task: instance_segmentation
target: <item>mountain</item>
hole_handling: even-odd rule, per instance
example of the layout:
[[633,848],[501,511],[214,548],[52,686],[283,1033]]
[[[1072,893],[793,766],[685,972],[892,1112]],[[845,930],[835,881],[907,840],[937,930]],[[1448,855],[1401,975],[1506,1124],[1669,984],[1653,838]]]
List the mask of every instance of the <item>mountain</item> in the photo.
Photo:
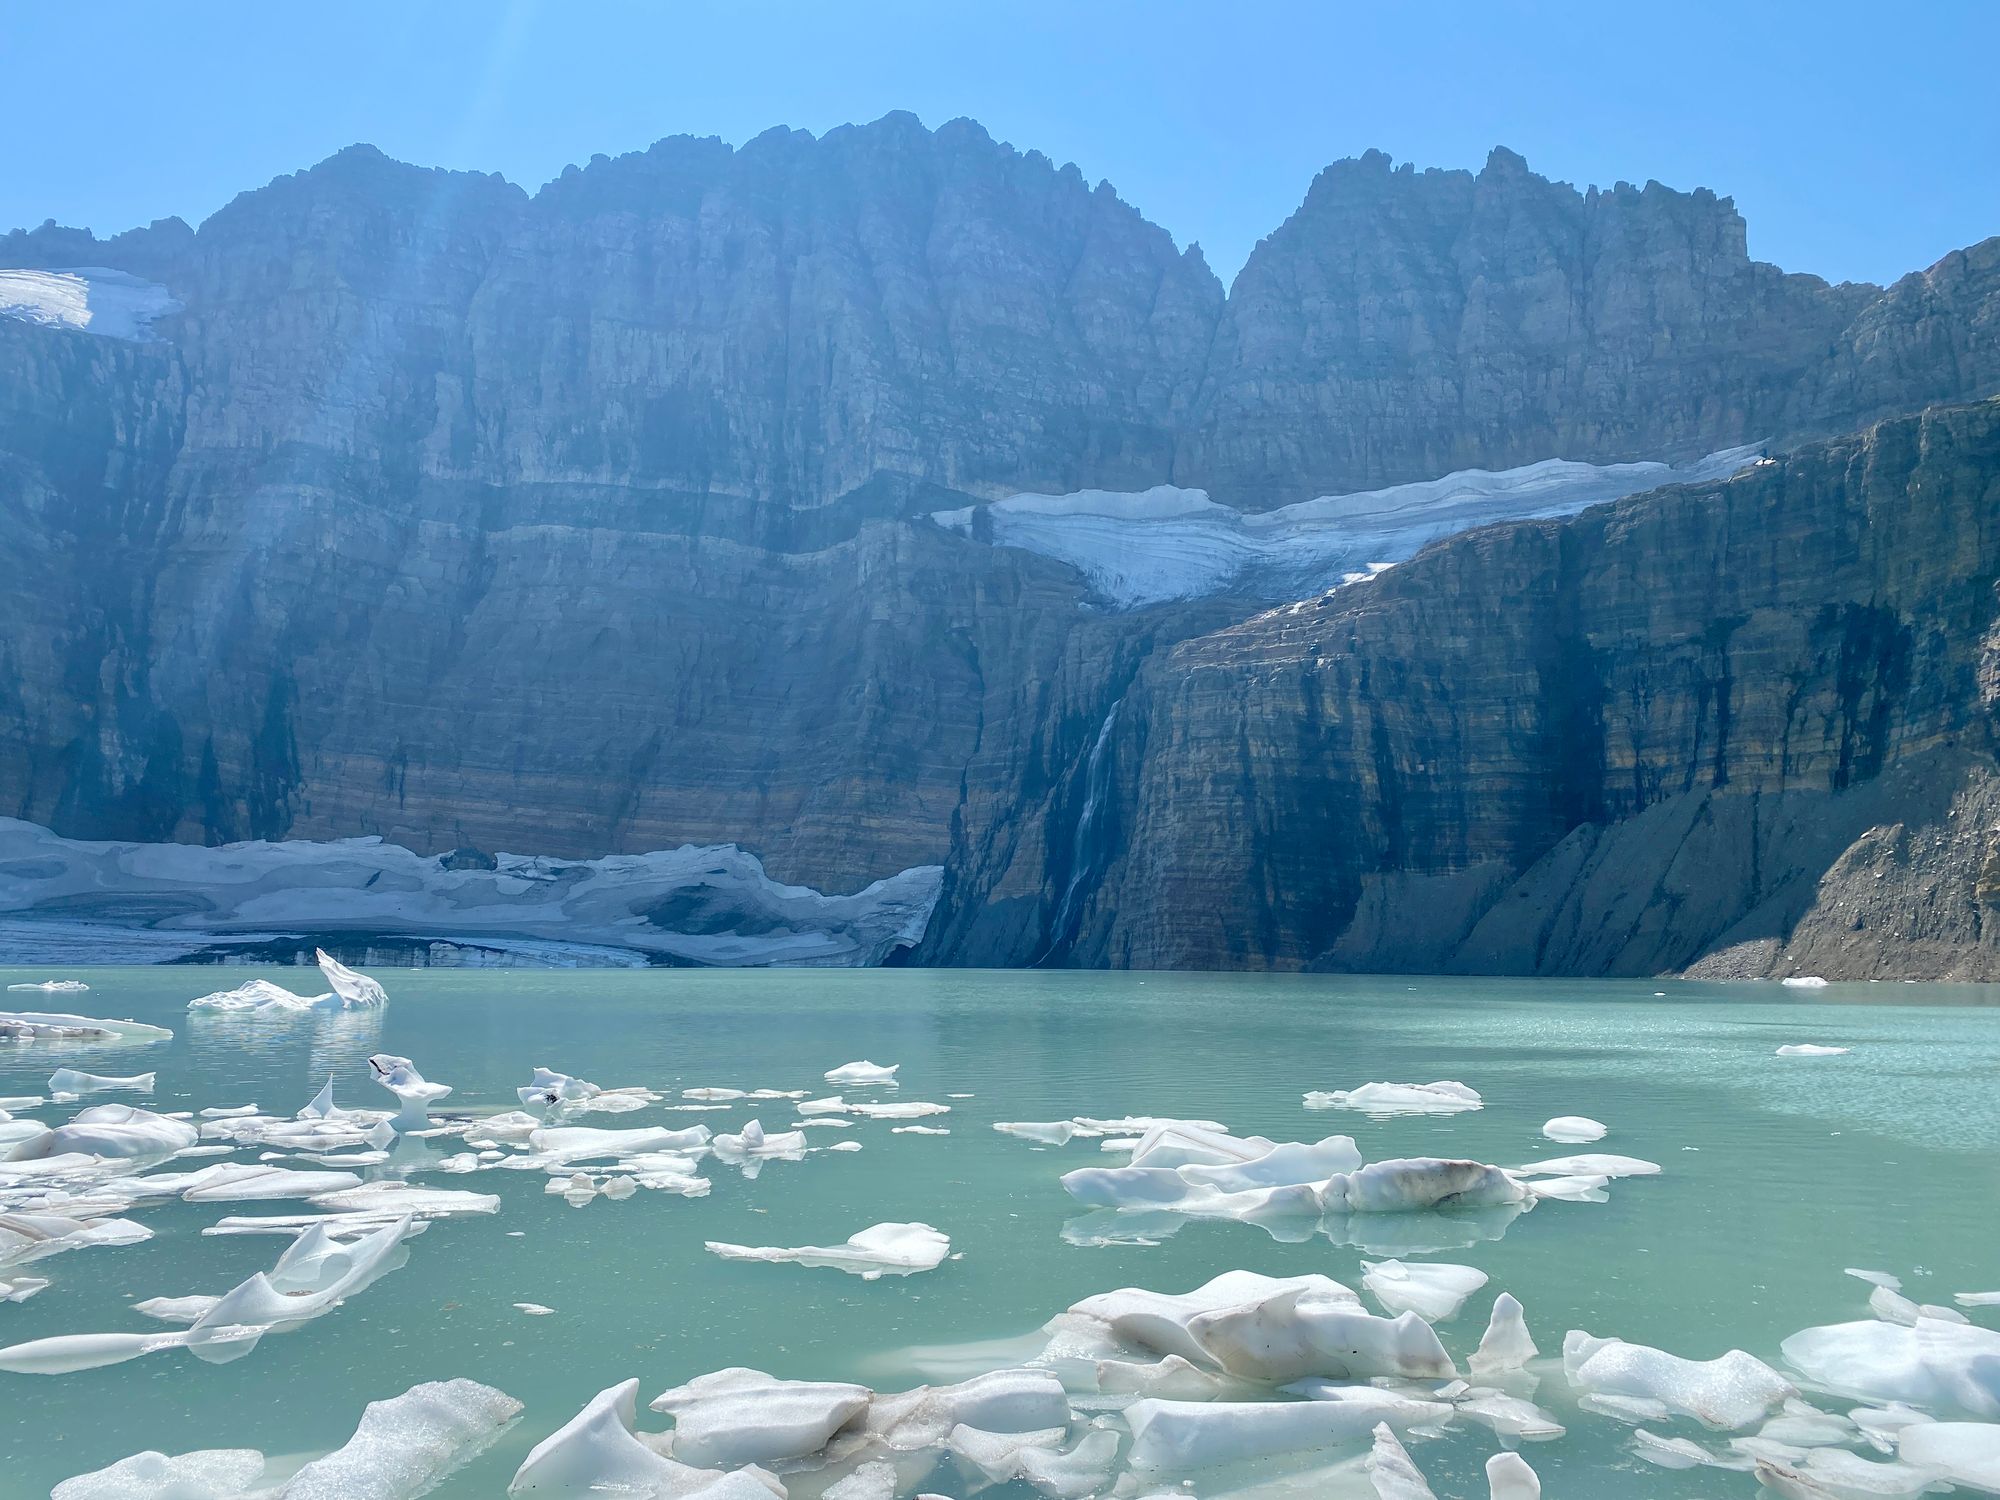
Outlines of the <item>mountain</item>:
[[[1208,566],[1216,548],[1352,520],[1355,493],[1423,481],[1445,509],[1398,520],[1399,537],[1529,513],[1517,481],[1439,477],[1516,466],[1678,464],[1748,443],[1774,451],[2000,388],[2000,240],[1972,247],[1889,289],[1831,285],[1753,262],[1729,200],[1652,185],[1581,194],[1498,150],[1479,174],[1397,170],[1379,152],[1329,168],[1230,288],[1107,187],[957,120],[934,131],[900,114],[817,137],[777,129],[739,148],[685,137],[571,170],[532,196],[496,177],[415,169],[361,146],[241,197],[194,230],[174,219],[104,241],[53,225],[0,238],[0,541],[0,809],[69,837],[192,841],[380,835],[428,855],[466,845],[569,859],[734,842],[778,880],[837,890],[942,862],[943,894],[917,958],[931,962],[1347,962],[1364,877],[1460,871],[1440,850],[1458,840],[1484,880],[1530,868],[1564,838],[1642,810],[1636,800],[1583,795],[1581,772],[1509,749],[1519,733],[1491,703],[1458,754],[1508,770],[1455,791],[1519,828],[1469,839],[1427,796],[1399,792],[1390,843],[1313,882],[1207,828],[1177,777],[1225,777],[1236,819],[1281,817],[1345,843],[1371,795],[1372,763],[1314,753],[1327,702],[1273,698],[1240,673],[1270,648],[1272,588],[1297,587],[1314,617],[1429,588],[1432,612],[1369,646],[1369,676],[1489,670],[1447,648],[1497,615],[1565,610],[1561,570],[1443,572],[1432,553],[1321,602],[1329,576]],[[1115,599],[1063,552],[1005,543],[1014,496],[1134,495],[1164,486],[1207,518],[1198,584]],[[1471,963],[1473,949],[1389,924],[1360,963]],[[1722,542],[1692,531],[1623,566],[1663,578]],[[1180,864],[1215,872],[1206,915],[1172,936]],[[1511,680],[1527,719],[1578,714],[1524,667]],[[1602,511],[1524,531],[1577,549]],[[1580,497],[1630,493],[1638,481],[1577,471]],[[1434,763],[1416,726],[1397,753]],[[1132,864],[1142,817],[1153,874]],[[1243,918],[1239,941],[1197,933]],[[1970,615],[1940,627],[1964,650]]]

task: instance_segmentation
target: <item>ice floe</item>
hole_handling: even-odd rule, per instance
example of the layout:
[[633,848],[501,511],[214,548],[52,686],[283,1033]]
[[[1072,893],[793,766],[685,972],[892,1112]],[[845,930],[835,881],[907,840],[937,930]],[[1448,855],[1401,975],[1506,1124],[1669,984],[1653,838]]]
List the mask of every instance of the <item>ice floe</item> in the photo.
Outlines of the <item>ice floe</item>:
[[[921,940],[942,889],[942,865],[915,866],[842,896],[772,881],[755,857],[730,844],[577,861],[500,854],[493,869],[446,870],[440,861],[371,837],[319,842],[254,842],[214,847],[68,840],[32,823],[0,818],[0,917],[94,925],[107,943],[123,931],[163,940],[141,956],[158,961],[234,935],[345,931],[442,939],[590,944],[714,965],[872,965]],[[145,911],[145,927],[131,928],[134,911]],[[678,911],[689,912],[684,931],[675,929]]]
[[1770,1366],[1739,1349],[1709,1361],[1691,1361],[1648,1346],[1571,1330],[1563,1344],[1563,1368],[1570,1385],[1581,1392],[1653,1401],[1716,1429],[1738,1429],[1760,1420],[1769,1410],[1797,1393],[1794,1386]]
[[1548,1120],[1541,1129],[1545,1138],[1562,1144],[1580,1144],[1594,1142],[1603,1138],[1607,1133],[1607,1127],[1596,1120],[1579,1116],[1561,1116]]
[[1308,1109],[1332,1108],[1356,1111],[1380,1118],[1409,1115],[1453,1114],[1483,1108],[1483,1100],[1477,1092],[1462,1083],[1448,1080],[1424,1084],[1370,1083],[1348,1091],[1312,1091],[1303,1096]]
[[913,1223],[880,1223],[849,1237],[843,1244],[831,1246],[758,1247],[715,1241],[704,1242],[707,1251],[727,1260],[798,1263],[809,1267],[831,1267],[873,1281],[886,1274],[900,1276],[936,1269],[950,1252],[949,1236],[927,1224]]
[[1454,1318],[1468,1299],[1488,1281],[1486,1273],[1468,1266],[1433,1263],[1408,1263],[1392,1260],[1377,1262],[1364,1261],[1363,1286],[1387,1312],[1394,1314],[1411,1311],[1434,1323]]
[[1376,490],[1321,497],[1267,512],[1245,513],[1210,499],[1206,491],[1163,485],[1139,492],[1088,490],[1059,495],[1026,494],[931,515],[936,525],[981,541],[1042,554],[1076,567],[1100,601],[1119,609],[1234,590],[1271,603],[1304,598],[1412,556],[1432,539],[1499,520],[1572,514],[1588,506],[1669,484],[1706,482],[1730,476],[1757,458],[1757,449],[1739,447],[1678,467],[1660,463],[1592,464],[1554,459],[1503,471],[1468,470]]

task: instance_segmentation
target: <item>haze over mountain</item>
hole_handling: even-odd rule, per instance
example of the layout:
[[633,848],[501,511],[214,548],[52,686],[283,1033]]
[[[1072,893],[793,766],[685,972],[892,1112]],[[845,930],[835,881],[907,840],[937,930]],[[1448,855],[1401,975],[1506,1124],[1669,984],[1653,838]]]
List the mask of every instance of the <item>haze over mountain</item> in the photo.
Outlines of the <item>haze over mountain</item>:
[[[379,835],[428,855],[463,845],[575,858],[738,843],[777,880],[841,892],[924,865],[945,868],[917,961],[1466,968],[1509,972],[2000,973],[1993,711],[2000,691],[2000,413],[2000,240],[1982,241],[1888,287],[1830,284],[1752,261],[1730,200],[1651,184],[1580,193],[1499,149],[1478,174],[1400,168],[1378,152],[1327,167],[1230,287],[1107,188],[957,120],[934,131],[895,115],[818,136],[775,130],[738,149],[686,137],[570,171],[532,196],[495,177],[411,168],[362,146],[240,197],[195,231],[174,220],[105,240],[50,226],[1,241],[0,341],[0,807],[72,838],[196,842]],[[1372,579],[1272,596],[1268,570],[1121,600],[1059,551],[1008,542],[1000,501],[1106,494],[1068,504],[1131,556],[1208,503],[1240,532],[1282,506],[1371,492],[1286,516],[1283,536],[1393,509],[1411,542],[1447,529],[1426,506],[1496,524],[1440,543]],[[1372,495],[1466,470],[1688,463],[1758,447],[1671,490],[1568,513],[1676,477],[1660,469],[1576,472],[1557,500],[1537,474]]]

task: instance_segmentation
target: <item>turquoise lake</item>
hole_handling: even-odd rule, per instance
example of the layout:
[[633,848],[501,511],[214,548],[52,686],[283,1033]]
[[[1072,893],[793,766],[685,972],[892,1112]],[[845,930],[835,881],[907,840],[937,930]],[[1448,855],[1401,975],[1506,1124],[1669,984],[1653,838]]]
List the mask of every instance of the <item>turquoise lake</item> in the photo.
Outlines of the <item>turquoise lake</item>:
[[[1083,1214],[1056,1180],[1073,1166],[1113,1164],[1091,1139],[1052,1149],[994,1132],[993,1122],[1136,1114],[1207,1118],[1283,1141],[1352,1133],[1365,1157],[1462,1156],[1506,1166],[1593,1149],[1657,1161],[1661,1175],[1612,1182],[1607,1203],[1542,1202],[1492,1238],[1412,1257],[1475,1265],[1492,1280],[1440,1334],[1461,1359],[1477,1343],[1494,1292],[1514,1292],[1546,1357],[1574,1327],[1706,1359],[1738,1347],[1777,1365],[1779,1341],[1805,1326],[1867,1317],[1867,1288],[1842,1268],[1890,1271],[1919,1303],[2000,1286],[2000,987],[1841,985],[1801,992],[1765,984],[904,971],[375,970],[391,996],[382,1012],[283,1020],[190,1017],[188,999],[259,973],[309,989],[297,971],[166,967],[75,970],[88,995],[9,994],[0,1007],[64,1010],[171,1026],[173,1040],[141,1046],[0,1045],[0,1096],[41,1095],[55,1066],[159,1075],[146,1106],[164,1112],[249,1104],[290,1116],[333,1074],[342,1105],[387,1108],[364,1063],[370,1053],[400,1053],[455,1091],[436,1112],[510,1110],[536,1064],[612,1087],[790,1089],[837,1093],[820,1075],[855,1058],[901,1065],[895,1098],[949,1103],[948,1135],[894,1134],[890,1120],[808,1134],[864,1148],[769,1163],[753,1181],[711,1159],[705,1199],[650,1192],[571,1208],[536,1171],[420,1176],[426,1185],[500,1194],[497,1215],[440,1220],[411,1243],[408,1263],[331,1313],[221,1366],[173,1352],[57,1377],[0,1374],[4,1493],[27,1495],[145,1448],[257,1447],[273,1455],[320,1452],[344,1442],[367,1404],[425,1380],[472,1376],[527,1403],[523,1420],[436,1494],[498,1497],[526,1452],[604,1387],[637,1376],[642,1399],[724,1365],[894,1389],[1025,1359],[1040,1325],[1080,1298],[1125,1285],[1180,1293],[1232,1267],[1285,1276],[1317,1270],[1358,1289],[1365,1250],[1316,1236],[1285,1243],[1245,1223],[1193,1222],[1156,1244],[1073,1244],[1063,1229]],[[72,1250],[27,1268],[53,1284],[27,1302],[0,1305],[0,1343],[148,1326],[133,1301],[225,1290],[274,1260],[283,1239],[200,1235],[221,1217],[304,1205],[169,1203],[132,1212],[156,1237],[140,1245]],[[1756,1496],[1750,1475],[1661,1469],[1633,1457],[1626,1426],[1579,1410],[1552,1362],[1534,1398],[1570,1427],[1564,1438],[1523,1448],[1553,1498]],[[926,1274],[868,1282],[828,1269],[719,1261],[702,1243],[829,1244],[878,1221],[920,1220],[949,1233],[957,1257]],[[1305,1091],[1461,1079],[1487,1101],[1471,1114],[1382,1120],[1301,1106]],[[1466,1425],[1410,1449],[1441,1498],[1482,1496],[1490,1433]],[[793,1111],[771,1100],[709,1112],[585,1115],[579,1124],[788,1128]],[[1610,1126],[1597,1146],[1554,1145],[1539,1130],[1556,1115],[1588,1115]],[[1279,1493],[1289,1465],[1186,1493]],[[1782,1043],[1848,1046],[1843,1057],[1776,1058]],[[57,1124],[70,1110],[48,1104],[18,1116]],[[0,983],[50,977],[50,971],[3,970]]]

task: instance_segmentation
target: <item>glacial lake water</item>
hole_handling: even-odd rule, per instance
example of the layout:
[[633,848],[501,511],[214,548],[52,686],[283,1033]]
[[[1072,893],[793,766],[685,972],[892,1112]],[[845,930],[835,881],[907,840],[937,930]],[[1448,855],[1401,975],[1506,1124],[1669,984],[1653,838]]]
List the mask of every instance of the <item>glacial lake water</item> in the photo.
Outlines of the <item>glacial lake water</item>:
[[[1227,1269],[1324,1273],[1358,1289],[1365,1250],[1316,1236],[1288,1244],[1244,1223],[1193,1222],[1155,1245],[1070,1243],[1063,1228],[1082,1213],[1056,1181],[1070,1167],[1116,1162],[1089,1139],[1050,1149],[992,1131],[993,1121],[1135,1114],[1205,1117],[1284,1141],[1350,1132],[1368,1158],[1447,1154],[1507,1165],[1589,1149],[1658,1161],[1662,1175],[1613,1181],[1607,1203],[1542,1202],[1491,1239],[1411,1257],[1477,1265],[1492,1281],[1441,1334],[1461,1360],[1478,1341],[1494,1291],[1513,1291],[1545,1356],[1537,1400],[1570,1426],[1564,1438],[1523,1448],[1552,1497],[1755,1495],[1750,1475],[1658,1469],[1631,1456],[1626,1426],[1576,1409],[1554,1357],[1572,1327],[1707,1359],[1735,1346],[1777,1364],[1779,1340],[1805,1326],[1867,1317],[1867,1288],[1843,1267],[1892,1271],[1920,1303],[2000,1286],[2000,988],[1861,984],[1801,992],[1762,984],[961,972],[377,970],[392,998],[380,1014],[280,1022],[190,1018],[186,1001],[254,970],[128,968],[66,971],[92,985],[85,996],[8,995],[0,1005],[132,1018],[172,1027],[172,1041],[121,1048],[0,1047],[0,1096],[38,1094],[61,1062],[112,1074],[158,1069],[152,1109],[249,1104],[290,1115],[333,1073],[343,1105],[386,1106],[363,1061],[371,1052],[401,1053],[457,1092],[439,1109],[509,1110],[536,1063],[611,1086],[830,1089],[821,1073],[856,1058],[901,1065],[899,1097],[950,1103],[949,1135],[894,1134],[889,1120],[811,1132],[815,1146],[852,1139],[864,1149],[771,1163],[753,1180],[710,1160],[706,1199],[653,1193],[571,1208],[534,1172],[487,1171],[419,1180],[502,1195],[497,1215],[439,1221],[411,1244],[408,1263],[330,1314],[220,1366],[174,1352],[60,1377],[0,1374],[0,1493],[25,1496],[144,1448],[256,1447],[274,1455],[329,1450],[349,1437],[365,1403],[427,1380],[473,1376],[527,1403],[522,1422],[436,1494],[498,1497],[525,1453],[607,1385],[637,1376],[642,1397],[729,1364],[894,1389],[1024,1358],[1023,1338],[1077,1299],[1123,1285],[1182,1292]],[[171,1203],[134,1212],[156,1237],[131,1247],[78,1249],[27,1268],[54,1283],[27,1303],[0,1306],[0,1345],[67,1333],[147,1328],[129,1304],[146,1297],[220,1292],[272,1262],[284,1240],[199,1234],[225,1214],[296,1211],[295,1205]],[[948,1232],[959,1255],[928,1274],[866,1282],[834,1270],[719,1261],[702,1243],[823,1244],[892,1219],[925,1221]],[[1450,1078],[1470,1083],[1487,1101],[1473,1114],[1382,1120],[1301,1106],[1305,1091]],[[1490,1433],[1465,1423],[1410,1450],[1441,1498],[1482,1497]],[[795,1117],[780,1101],[711,1112],[584,1116],[583,1125],[785,1126]],[[1544,1141],[1541,1123],[1574,1113],[1611,1127],[1595,1148]],[[1847,1056],[1781,1060],[1773,1050],[1798,1041],[1850,1047]],[[4,970],[0,983],[49,977],[49,971]],[[1683,1421],[1661,1431],[1713,1438]],[[931,1487],[965,1494],[943,1470]]]

